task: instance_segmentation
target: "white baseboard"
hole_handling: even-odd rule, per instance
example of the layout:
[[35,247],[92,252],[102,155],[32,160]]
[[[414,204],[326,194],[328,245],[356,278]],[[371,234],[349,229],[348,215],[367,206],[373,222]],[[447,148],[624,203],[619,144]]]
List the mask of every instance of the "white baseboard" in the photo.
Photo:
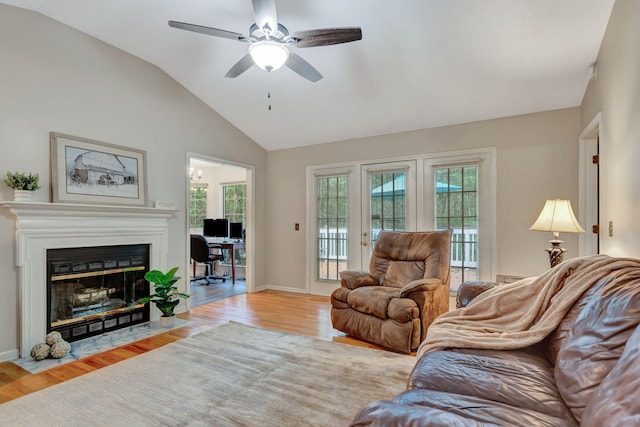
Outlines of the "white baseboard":
[[0,362],[4,362],[13,360],[18,358],[19,356],[19,350],[17,349],[13,349],[15,350],[11,350],[4,352],[0,353]]
[[294,288],[292,288],[284,286],[265,284],[254,289],[254,292],[258,292],[266,290],[273,290],[285,292],[298,293],[307,293],[306,289]]

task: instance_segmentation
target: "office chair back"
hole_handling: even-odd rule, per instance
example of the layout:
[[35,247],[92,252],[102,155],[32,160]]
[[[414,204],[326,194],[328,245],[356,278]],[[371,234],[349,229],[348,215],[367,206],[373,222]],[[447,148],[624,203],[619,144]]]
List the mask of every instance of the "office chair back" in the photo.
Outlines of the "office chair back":
[[191,234],[190,239],[191,239],[190,246],[190,257],[195,261],[201,263],[205,263],[210,261],[210,255],[209,246],[207,240],[201,235]]

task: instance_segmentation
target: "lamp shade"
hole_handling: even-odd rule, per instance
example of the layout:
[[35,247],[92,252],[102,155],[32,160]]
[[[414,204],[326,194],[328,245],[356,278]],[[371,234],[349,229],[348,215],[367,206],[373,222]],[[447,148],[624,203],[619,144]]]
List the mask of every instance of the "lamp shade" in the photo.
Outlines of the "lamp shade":
[[563,232],[576,233],[581,233],[585,231],[578,222],[572,210],[570,200],[565,200],[556,199],[554,200],[547,200],[543,209],[536,221],[529,229],[537,231],[549,231],[555,233]]
[[249,46],[249,52],[255,64],[259,67],[267,71],[273,71],[279,69],[288,60],[289,54],[287,47],[280,43],[268,40],[255,42]]

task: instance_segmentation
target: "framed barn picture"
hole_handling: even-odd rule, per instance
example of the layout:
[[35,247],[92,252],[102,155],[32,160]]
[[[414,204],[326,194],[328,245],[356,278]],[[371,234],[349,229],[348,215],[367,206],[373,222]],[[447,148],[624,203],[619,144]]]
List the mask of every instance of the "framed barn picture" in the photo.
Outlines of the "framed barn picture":
[[52,187],[52,199],[54,203],[70,203],[147,206],[146,152],[144,151],[60,133],[50,132]]

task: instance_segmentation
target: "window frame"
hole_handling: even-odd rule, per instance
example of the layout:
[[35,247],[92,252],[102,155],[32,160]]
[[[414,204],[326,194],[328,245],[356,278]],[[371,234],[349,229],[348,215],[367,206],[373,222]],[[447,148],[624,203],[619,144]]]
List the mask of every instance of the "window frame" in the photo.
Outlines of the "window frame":
[[[222,213],[222,217],[227,219],[231,222],[242,222],[246,227],[247,203],[247,186],[246,181],[240,181],[236,182],[225,182],[220,184],[221,188],[221,198],[222,204],[221,209]],[[244,186],[244,204],[243,202],[244,209],[243,209],[241,221],[237,221],[237,213],[227,214],[227,207],[226,188],[233,186]],[[230,216],[234,216],[234,219],[230,218]]]
[[496,213],[497,205],[497,184],[496,155],[497,151],[495,147],[484,148],[437,154],[424,157],[422,162],[424,190],[422,199],[419,203],[419,212],[423,212],[419,217],[419,228],[425,230],[434,229],[436,224],[435,187],[435,175],[434,171],[436,167],[456,167],[474,165],[478,166],[477,185],[477,195],[478,263],[477,270],[478,280],[492,281],[497,271],[497,249],[496,245],[497,225]]
[[[209,194],[209,187],[208,183],[197,183],[191,182],[189,185],[189,206],[188,219],[187,219],[190,231],[193,232],[202,233],[203,225],[203,219],[207,218],[208,210],[207,206]],[[200,222],[199,226],[191,227],[192,223],[192,210],[191,206],[192,198],[192,189],[199,188],[204,189],[205,194],[204,205],[204,213]]]

